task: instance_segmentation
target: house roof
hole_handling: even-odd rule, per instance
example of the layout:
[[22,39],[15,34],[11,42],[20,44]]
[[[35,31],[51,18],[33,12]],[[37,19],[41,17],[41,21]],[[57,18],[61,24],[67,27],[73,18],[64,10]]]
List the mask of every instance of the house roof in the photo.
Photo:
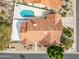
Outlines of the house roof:
[[48,13],[47,18],[34,19],[32,19],[27,22],[26,21],[27,31],[49,31],[53,29],[54,30],[60,30],[62,25],[62,23],[59,16],[58,17],[54,17],[59,14],[49,14]]
[[40,44],[46,47],[48,47],[50,44],[50,33],[49,33],[40,41],[39,42]]
[[36,19],[30,19],[26,22],[24,24],[24,21],[21,25],[21,32],[34,31],[47,31],[56,30],[54,31],[59,30],[61,30],[62,24],[61,18],[60,14],[56,13],[57,14],[48,14],[46,18],[42,18],[38,19],[40,18]]
[[32,19],[27,22],[27,30],[30,31],[46,31],[44,30],[49,31],[54,27],[55,21],[54,14],[51,15],[50,13],[45,20],[45,18],[36,19]]
[[[26,41],[28,43],[33,43],[37,42],[42,45],[46,47],[47,47],[52,44],[54,43],[59,44],[60,42],[60,38],[62,34],[62,24],[60,16],[61,15],[57,13],[55,14],[48,14],[46,18],[35,19],[31,19],[24,23],[24,21],[21,25],[21,34],[22,32],[25,33],[25,34],[24,36],[23,34],[24,38],[23,37],[24,41],[26,40],[30,40],[28,41],[30,42]],[[26,34],[26,33],[27,33],[28,34]],[[39,37],[40,37],[40,38],[39,39]]]

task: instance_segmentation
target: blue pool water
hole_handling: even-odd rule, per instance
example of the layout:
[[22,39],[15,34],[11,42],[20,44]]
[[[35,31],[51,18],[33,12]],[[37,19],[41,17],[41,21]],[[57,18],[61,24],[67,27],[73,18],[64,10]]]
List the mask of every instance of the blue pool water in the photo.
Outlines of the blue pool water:
[[31,10],[22,10],[20,13],[21,16],[24,17],[34,17],[35,16],[33,11]]

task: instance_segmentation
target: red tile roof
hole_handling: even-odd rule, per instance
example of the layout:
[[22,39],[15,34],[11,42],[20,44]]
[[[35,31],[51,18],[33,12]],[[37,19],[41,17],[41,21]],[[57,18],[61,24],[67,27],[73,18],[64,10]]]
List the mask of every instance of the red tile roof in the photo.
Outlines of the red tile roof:
[[45,30],[49,31],[53,28],[55,23],[55,19],[54,14],[49,14],[47,17],[47,19],[44,18],[40,19],[42,18],[38,19],[32,19],[28,21],[27,26],[27,31],[45,31]]
[[[36,41],[37,42],[38,41],[38,43],[40,43],[41,45],[43,45],[43,46],[48,46],[55,43],[57,44],[60,44],[60,39],[62,35],[62,22],[61,22],[60,15],[57,12],[56,14],[49,14],[47,15],[47,18],[33,19],[27,21],[27,22],[21,24],[21,33],[25,33],[24,37],[21,38],[24,39],[24,42],[25,40],[29,40],[29,42],[27,41],[26,42],[31,43],[32,41],[33,43]],[[43,37],[41,39],[40,38],[37,38],[37,36],[39,37]],[[46,34],[43,34],[44,32],[47,32]],[[32,38],[29,38],[30,36],[32,36]],[[41,34],[43,34],[43,36]],[[29,33],[27,34],[27,33]],[[23,36],[21,35],[21,36]],[[36,36],[36,35],[38,35]],[[40,33],[39,33],[40,32]],[[37,34],[38,33],[38,34]],[[28,39],[27,38],[28,38]],[[32,40],[33,39],[33,40]]]

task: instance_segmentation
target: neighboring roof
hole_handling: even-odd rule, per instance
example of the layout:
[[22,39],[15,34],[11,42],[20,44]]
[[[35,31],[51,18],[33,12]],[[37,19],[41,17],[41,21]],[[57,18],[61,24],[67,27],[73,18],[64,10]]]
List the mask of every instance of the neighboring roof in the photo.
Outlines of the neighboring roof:
[[23,2],[24,1],[25,3],[29,3],[27,2],[32,3],[40,3],[42,1],[40,0],[17,0],[17,2]]
[[61,9],[63,2],[63,0],[41,0],[42,1],[40,2],[48,7],[57,9]]
[[42,1],[40,0],[25,0],[26,2],[35,3],[40,3]]
[[16,1],[23,2],[23,1],[26,3],[40,3],[50,8],[61,9],[63,2],[63,0],[25,0],[21,1],[23,0],[18,0]]

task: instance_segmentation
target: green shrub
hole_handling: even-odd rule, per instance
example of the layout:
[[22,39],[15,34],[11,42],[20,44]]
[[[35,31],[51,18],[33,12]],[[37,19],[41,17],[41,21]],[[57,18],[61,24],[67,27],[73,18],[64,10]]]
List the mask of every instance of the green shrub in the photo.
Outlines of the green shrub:
[[63,30],[63,34],[61,38],[61,44],[59,46],[55,45],[53,45],[49,47],[48,47],[47,51],[48,55],[50,58],[50,59],[54,58],[55,59],[63,59],[64,55],[64,51],[66,50],[70,50],[68,49],[72,47],[74,42],[73,39],[71,39],[73,33],[73,29],[69,27],[64,27]]

